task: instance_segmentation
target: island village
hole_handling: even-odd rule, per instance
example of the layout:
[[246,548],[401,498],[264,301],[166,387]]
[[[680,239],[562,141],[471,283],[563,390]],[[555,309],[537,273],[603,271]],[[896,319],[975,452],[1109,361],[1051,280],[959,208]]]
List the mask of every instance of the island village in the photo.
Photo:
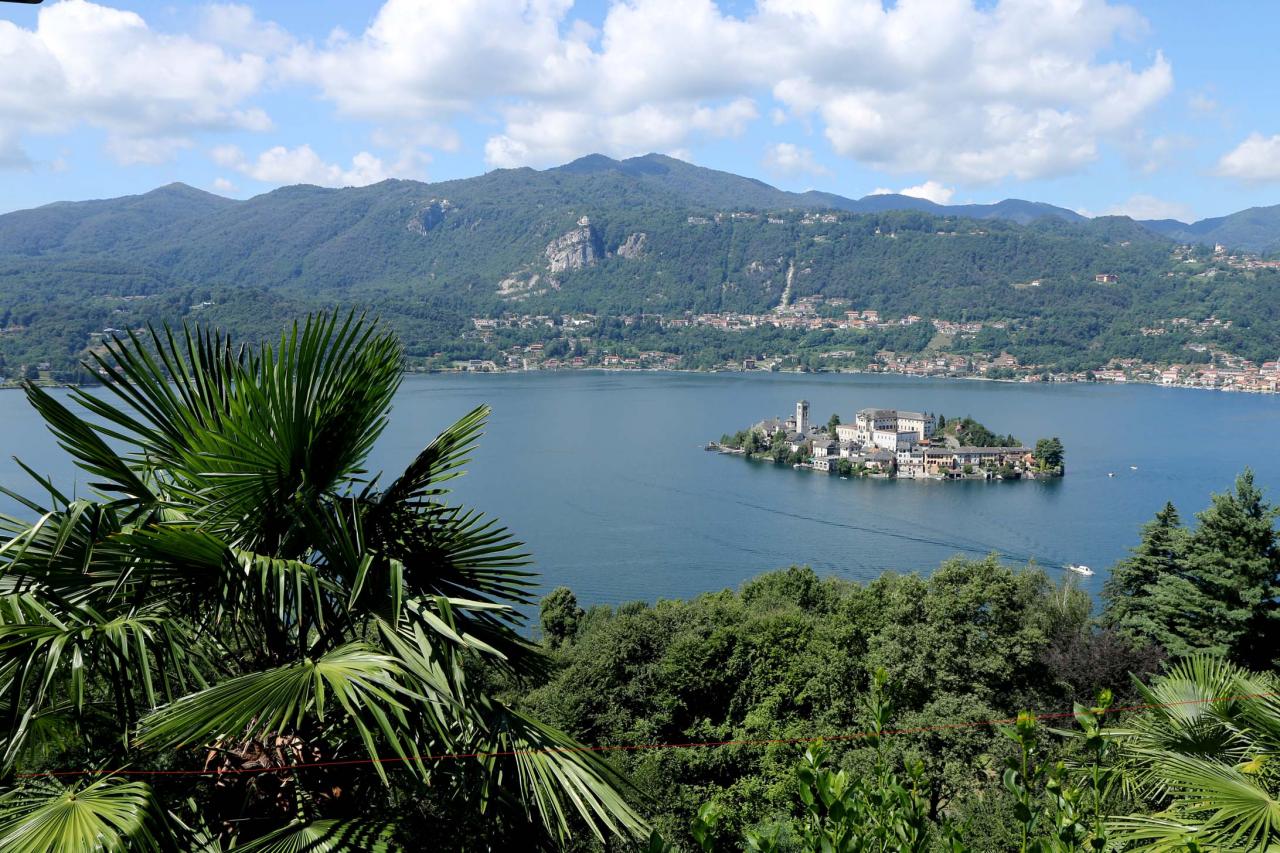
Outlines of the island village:
[[1023,446],[1010,436],[998,436],[968,417],[947,421],[944,415],[884,408],[859,409],[851,423],[844,423],[834,414],[825,425],[811,422],[809,401],[797,401],[793,416],[763,420],[750,428],[708,444],[707,449],[781,463],[843,477],[866,476],[923,479],[1031,479],[1063,476],[1063,446],[1058,438],[1041,439],[1034,448]]

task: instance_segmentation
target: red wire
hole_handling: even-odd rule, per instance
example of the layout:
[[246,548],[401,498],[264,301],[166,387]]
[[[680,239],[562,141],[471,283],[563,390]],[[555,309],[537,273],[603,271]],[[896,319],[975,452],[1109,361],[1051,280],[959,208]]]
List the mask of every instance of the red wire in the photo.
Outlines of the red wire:
[[[822,741],[846,741],[874,737],[875,731],[846,734],[807,737],[666,743],[534,748],[517,750],[447,753],[321,761],[269,768],[229,768],[214,770],[137,770],[126,768],[110,770],[97,769],[63,770],[17,773],[18,778],[75,776],[79,775],[166,776],[220,776],[286,772],[299,769],[466,759],[538,754],[576,753],[753,746],[784,745]],[[1260,693],[1163,703],[1110,707],[1102,713],[1137,712],[1180,706],[1277,697],[1278,693]],[[1016,723],[1016,718],[988,719],[880,731],[882,737]],[[1075,711],[1034,715],[1038,720],[1072,718]]]

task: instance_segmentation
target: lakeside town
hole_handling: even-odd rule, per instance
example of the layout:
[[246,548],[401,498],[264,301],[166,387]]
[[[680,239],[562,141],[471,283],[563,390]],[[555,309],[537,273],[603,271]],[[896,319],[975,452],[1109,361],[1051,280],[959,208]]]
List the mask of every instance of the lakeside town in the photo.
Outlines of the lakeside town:
[[1011,435],[999,436],[969,417],[948,419],[944,415],[884,408],[859,409],[851,423],[845,423],[834,413],[824,425],[812,422],[809,401],[800,400],[789,417],[768,419],[707,445],[708,450],[805,468],[846,478],[853,476],[918,479],[1034,479],[1063,476],[1065,451],[1059,438],[1040,439],[1034,448],[1022,445]]
[[[462,342],[487,351],[487,357],[435,359],[426,369],[481,372],[581,369],[739,371],[858,372],[1030,382],[1076,382],[1145,383],[1167,386],[1261,393],[1280,392],[1280,358],[1254,360],[1232,351],[1238,331],[1233,321],[1215,316],[1172,316],[1149,320],[1131,330],[1132,339],[1151,343],[1128,349],[1146,357],[1124,357],[1128,352],[1076,369],[1018,359],[1014,342],[1036,331],[1034,318],[953,319],[909,313],[896,315],[840,297],[792,295],[791,275],[778,305],[759,314],[733,311],[604,315],[582,312],[553,315],[507,313],[472,317]],[[1280,270],[1280,262],[1215,246],[1174,246],[1168,276],[1194,281],[1230,271]],[[1123,275],[1102,268],[1091,275],[1094,285],[1106,287],[1121,283]],[[1051,283],[1035,278],[1010,284],[1013,290],[1037,289]],[[723,343],[720,355],[710,359],[695,341]]]
[[[809,331],[887,330],[927,323],[934,329],[934,339],[928,351],[910,354],[882,348],[866,355],[851,349],[835,348],[803,356],[794,352],[762,353],[709,365],[693,363],[687,355],[660,349],[641,350],[598,338],[602,318],[590,313],[551,315],[506,315],[496,318],[472,318],[471,338],[488,344],[502,330],[555,333],[553,339],[503,347],[497,359],[453,360],[432,369],[465,372],[507,372],[572,369],[758,371],[881,373],[926,377],[967,378],[1028,382],[1068,382],[1143,383],[1177,387],[1260,393],[1280,393],[1280,358],[1260,363],[1232,354],[1205,338],[1230,329],[1232,323],[1212,316],[1199,320],[1186,317],[1170,317],[1138,330],[1142,338],[1178,334],[1187,338],[1188,361],[1169,364],[1148,362],[1137,358],[1112,358],[1101,369],[1068,371],[1022,362],[1006,351],[949,351],[949,347],[972,340],[987,329],[1004,330],[1016,325],[1014,321],[959,322],[917,316],[883,317],[878,310],[847,307],[849,300],[802,297],[793,305],[761,315],[731,312],[691,314],[677,317],[655,314],[624,315],[615,319],[625,328],[652,322],[664,331],[698,327],[732,333],[768,327]],[[832,317],[831,308],[846,309]]]

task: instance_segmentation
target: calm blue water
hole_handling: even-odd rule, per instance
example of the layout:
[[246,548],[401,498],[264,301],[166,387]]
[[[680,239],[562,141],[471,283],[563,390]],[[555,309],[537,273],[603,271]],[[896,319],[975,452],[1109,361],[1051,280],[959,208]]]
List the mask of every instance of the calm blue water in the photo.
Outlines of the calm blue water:
[[[392,472],[405,464],[441,428],[482,401],[494,407],[491,425],[468,476],[456,481],[456,497],[498,516],[530,546],[547,587],[569,584],[584,603],[680,597],[733,585],[768,569],[804,562],[821,572],[866,580],[887,569],[928,571],[952,555],[997,552],[1014,561],[1035,560],[1059,573],[1063,563],[1084,562],[1099,572],[1084,585],[1096,593],[1108,567],[1136,541],[1139,526],[1170,498],[1186,516],[1206,506],[1211,491],[1228,489],[1235,474],[1250,464],[1274,501],[1280,499],[1280,455],[1273,449],[1280,418],[1280,398],[1144,386],[1016,384],[853,375],[578,373],[406,377],[387,431],[374,454],[374,468]],[[973,416],[999,433],[1011,432],[1025,442],[1057,434],[1066,444],[1068,475],[1061,481],[971,482],[847,480],[704,452],[701,444],[768,416],[787,414],[801,397],[810,400],[815,421],[838,411],[846,421],[862,406],[883,406]],[[7,457],[14,454],[69,488],[75,475],[19,392],[0,394],[6,417],[0,424],[0,484],[26,489],[25,477]]]

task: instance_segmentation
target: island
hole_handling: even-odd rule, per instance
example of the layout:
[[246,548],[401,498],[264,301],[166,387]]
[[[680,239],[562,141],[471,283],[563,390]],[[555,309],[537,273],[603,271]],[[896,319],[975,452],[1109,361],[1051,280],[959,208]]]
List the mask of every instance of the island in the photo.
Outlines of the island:
[[930,413],[883,408],[863,408],[856,413],[851,423],[844,423],[836,413],[823,425],[811,422],[808,401],[799,400],[792,416],[768,419],[707,445],[707,449],[846,477],[859,476],[917,479],[1036,479],[1064,476],[1064,446],[1058,437],[1040,439],[1032,449],[1010,435],[998,435],[970,417],[950,418]]

